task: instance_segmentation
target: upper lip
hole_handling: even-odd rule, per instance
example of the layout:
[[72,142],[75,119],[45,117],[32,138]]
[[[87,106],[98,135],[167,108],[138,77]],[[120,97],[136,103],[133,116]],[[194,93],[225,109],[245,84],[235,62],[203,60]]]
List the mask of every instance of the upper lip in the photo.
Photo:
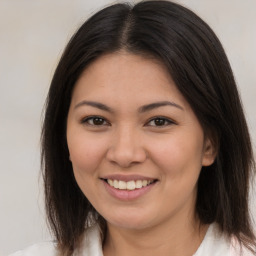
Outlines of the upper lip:
[[108,179],[115,180],[127,181],[125,182],[130,181],[135,180],[133,181],[140,180],[145,180],[149,181],[158,180],[155,178],[139,175],[128,175],[118,174],[114,174],[112,175],[107,175],[100,178],[106,180]]

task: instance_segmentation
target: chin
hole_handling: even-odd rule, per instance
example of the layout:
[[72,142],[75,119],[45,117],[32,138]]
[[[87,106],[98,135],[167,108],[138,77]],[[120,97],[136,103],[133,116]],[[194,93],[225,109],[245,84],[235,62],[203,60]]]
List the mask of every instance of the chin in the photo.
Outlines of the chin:
[[109,224],[119,228],[126,229],[140,230],[143,229],[150,227],[153,221],[152,218],[152,214],[150,219],[144,214],[139,214],[139,212],[135,213],[132,213],[129,211],[124,212],[120,214],[116,214],[113,216],[109,216],[106,220]]

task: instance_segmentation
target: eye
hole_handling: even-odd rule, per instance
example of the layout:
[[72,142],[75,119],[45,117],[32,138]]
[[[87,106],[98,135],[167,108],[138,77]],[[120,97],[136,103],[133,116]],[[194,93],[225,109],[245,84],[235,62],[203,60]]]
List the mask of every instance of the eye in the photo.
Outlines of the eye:
[[156,117],[152,119],[147,123],[147,126],[153,126],[157,127],[155,126],[160,127],[167,126],[175,123],[171,120],[163,117]]
[[102,126],[109,125],[109,124],[103,117],[97,116],[92,116],[84,118],[83,118],[81,122],[81,123],[93,126]]

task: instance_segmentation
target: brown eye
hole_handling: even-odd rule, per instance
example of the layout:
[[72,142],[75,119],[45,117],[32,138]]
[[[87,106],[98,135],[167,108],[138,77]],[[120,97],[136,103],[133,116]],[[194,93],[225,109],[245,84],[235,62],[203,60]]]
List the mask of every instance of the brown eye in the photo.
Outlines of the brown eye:
[[154,120],[155,125],[158,126],[162,126],[166,124],[166,120],[158,118]]
[[163,126],[167,126],[174,123],[175,122],[173,122],[170,120],[166,118],[158,117],[155,118],[150,120],[148,123],[149,126],[156,126],[158,127]]
[[93,126],[99,126],[108,125],[108,123],[104,118],[96,116],[90,116],[92,117],[88,117],[82,120],[82,123],[87,124]]
[[103,125],[104,123],[104,119],[100,118],[96,117],[98,118],[94,118],[90,121],[92,121],[93,125]]

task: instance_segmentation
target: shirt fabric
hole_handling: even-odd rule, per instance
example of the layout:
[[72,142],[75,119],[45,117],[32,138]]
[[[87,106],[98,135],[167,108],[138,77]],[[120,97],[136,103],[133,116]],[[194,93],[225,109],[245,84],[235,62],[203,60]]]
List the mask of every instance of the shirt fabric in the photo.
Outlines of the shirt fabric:
[[[234,242],[235,240],[230,239],[220,232],[217,224],[211,224],[208,229],[204,239],[196,252],[193,256],[241,256],[240,248],[237,243]],[[96,224],[87,230],[82,243],[80,249],[74,252],[73,256],[103,256],[102,248],[102,244],[100,236],[100,232],[98,227]],[[36,244],[24,250],[15,253],[8,256],[57,256],[56,245],[54,242],[46,242],[42,243]],[[255,256],[256,254],[244,250],[243,252],[243,256]]]

